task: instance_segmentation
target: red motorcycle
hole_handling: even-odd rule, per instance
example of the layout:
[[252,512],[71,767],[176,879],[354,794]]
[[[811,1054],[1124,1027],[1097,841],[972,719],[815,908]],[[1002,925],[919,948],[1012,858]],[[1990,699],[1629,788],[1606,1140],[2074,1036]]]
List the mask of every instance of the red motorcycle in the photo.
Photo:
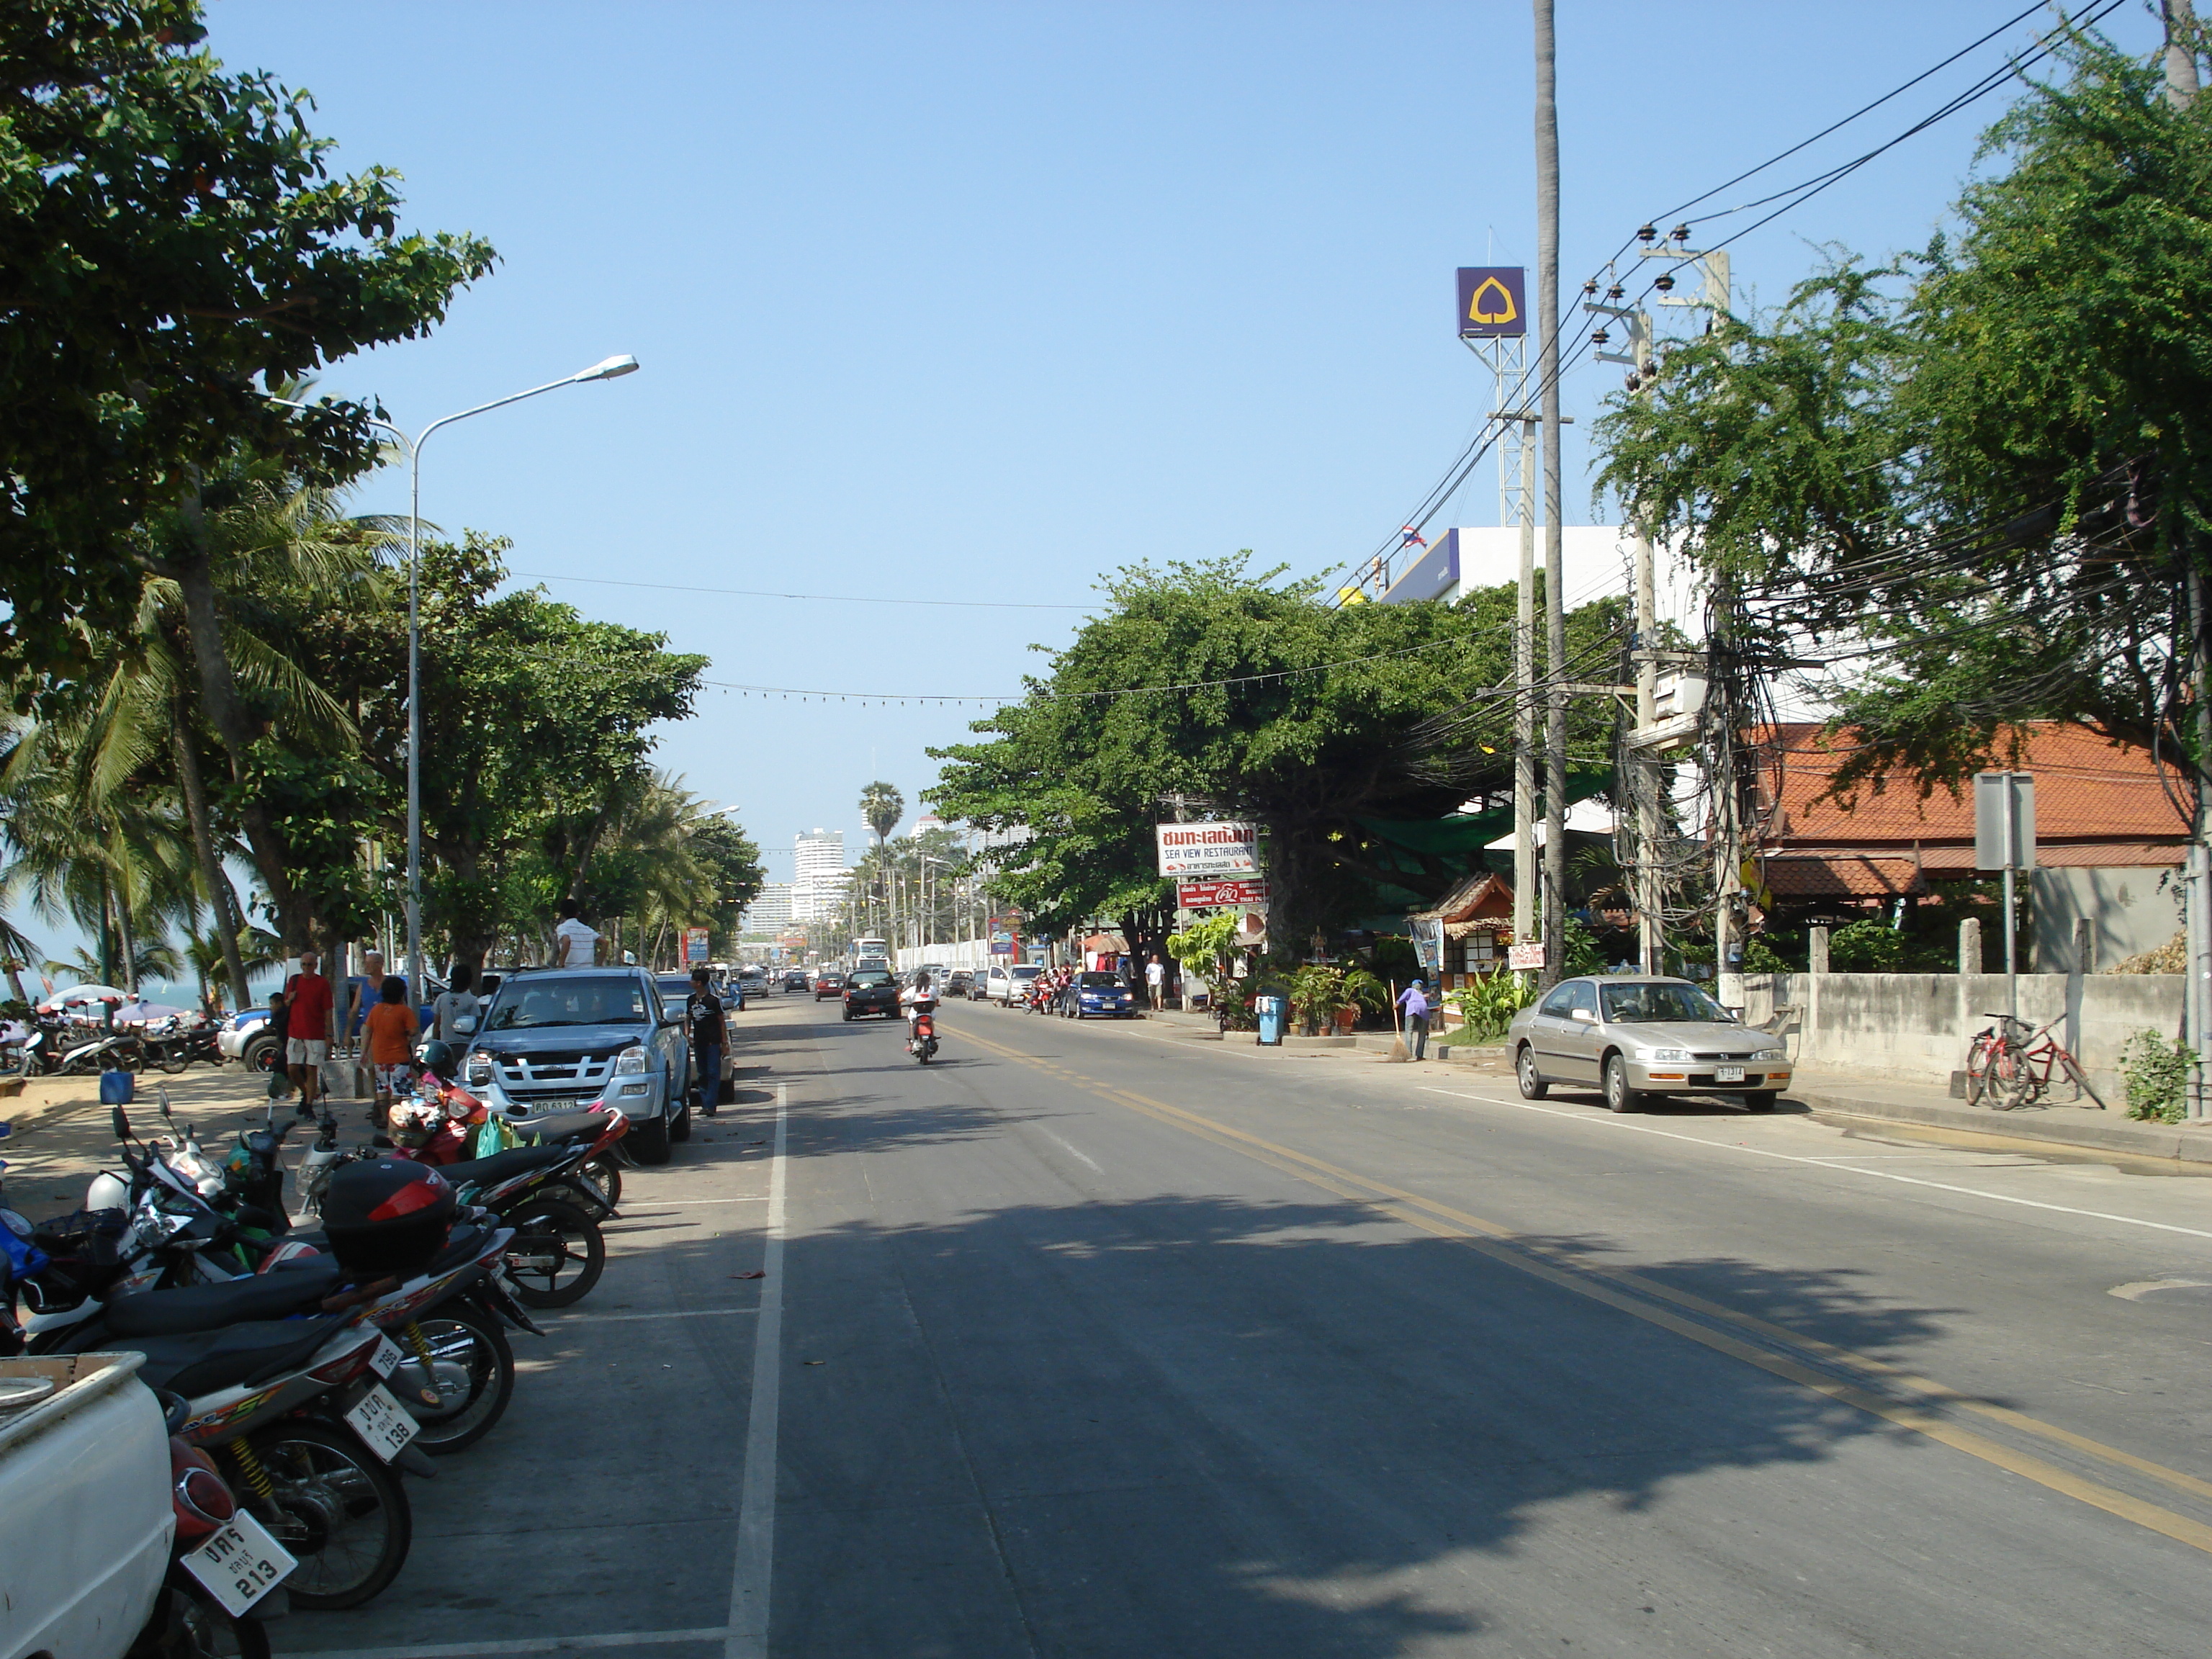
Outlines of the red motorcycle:
[[938,1040],[935,1033],[933,1011],[922,1009],[916,1012],[913,1018],[911,1033],[908,1041],[908,1048],[921,1064],[927,1064],[937,1050]]

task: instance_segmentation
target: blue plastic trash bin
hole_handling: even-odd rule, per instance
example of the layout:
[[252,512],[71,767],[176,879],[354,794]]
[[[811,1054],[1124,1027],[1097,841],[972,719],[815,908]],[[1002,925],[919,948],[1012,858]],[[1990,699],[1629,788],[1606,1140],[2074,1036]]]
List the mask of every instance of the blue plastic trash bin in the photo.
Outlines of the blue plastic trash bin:
[[1257,1040],[1260,1045],[1278,1046],[1282,1042],[1286,1011],[1286,999],[1278,995],[1262,995],[1255,998],[1255,1006],[1258,1026]]
[[133,1104],[135,1079],[131,1073],[118,1069],[102,1071],[100,1082],[100,1103],[112,1106]]

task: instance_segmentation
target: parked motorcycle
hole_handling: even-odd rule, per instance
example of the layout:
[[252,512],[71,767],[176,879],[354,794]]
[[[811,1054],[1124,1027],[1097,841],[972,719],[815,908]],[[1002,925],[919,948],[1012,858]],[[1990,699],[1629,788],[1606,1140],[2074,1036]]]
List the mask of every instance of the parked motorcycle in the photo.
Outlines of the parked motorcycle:
[[250,1511],[244,1510],[209,1453],[175,1435],[190,1413],[189,1401],[166,1390],[161,1395],[170,1431],[172,1496],[174,1522],[169,1570],[147,1623],[132,1644],[128,1659],[210,1659],[211,1656],[237,1655],[237,1659],[268,1659],[270,1646],[262,1621],[287,1613],[290,1601],[282,1586],[298,1562]]

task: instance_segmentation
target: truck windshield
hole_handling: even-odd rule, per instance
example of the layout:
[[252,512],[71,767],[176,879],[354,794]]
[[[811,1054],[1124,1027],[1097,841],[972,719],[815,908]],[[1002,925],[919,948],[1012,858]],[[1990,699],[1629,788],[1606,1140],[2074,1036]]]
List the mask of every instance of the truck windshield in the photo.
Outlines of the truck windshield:
[[497,1030],[588,1024],[639,1023],[647,1018],[643,985],[634,978],[587,978],[581,976],[532,975],[525,984],[505,987],[485,1029]]

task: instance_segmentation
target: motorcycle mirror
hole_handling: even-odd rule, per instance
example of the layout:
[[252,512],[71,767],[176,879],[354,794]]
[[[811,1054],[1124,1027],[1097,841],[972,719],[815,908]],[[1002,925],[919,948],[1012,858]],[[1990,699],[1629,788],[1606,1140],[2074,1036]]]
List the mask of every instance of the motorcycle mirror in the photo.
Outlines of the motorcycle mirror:
[[157,1095],[159,1111],[166,1121],[173,1118],[171,1102],[165,1085],[157,1085]]
[[131,1137],[131,1129],[126,1115],[123,1108],[118,1105],[112,1109],[112,1125],[115,1136],[118,1140],[128,1141]]

